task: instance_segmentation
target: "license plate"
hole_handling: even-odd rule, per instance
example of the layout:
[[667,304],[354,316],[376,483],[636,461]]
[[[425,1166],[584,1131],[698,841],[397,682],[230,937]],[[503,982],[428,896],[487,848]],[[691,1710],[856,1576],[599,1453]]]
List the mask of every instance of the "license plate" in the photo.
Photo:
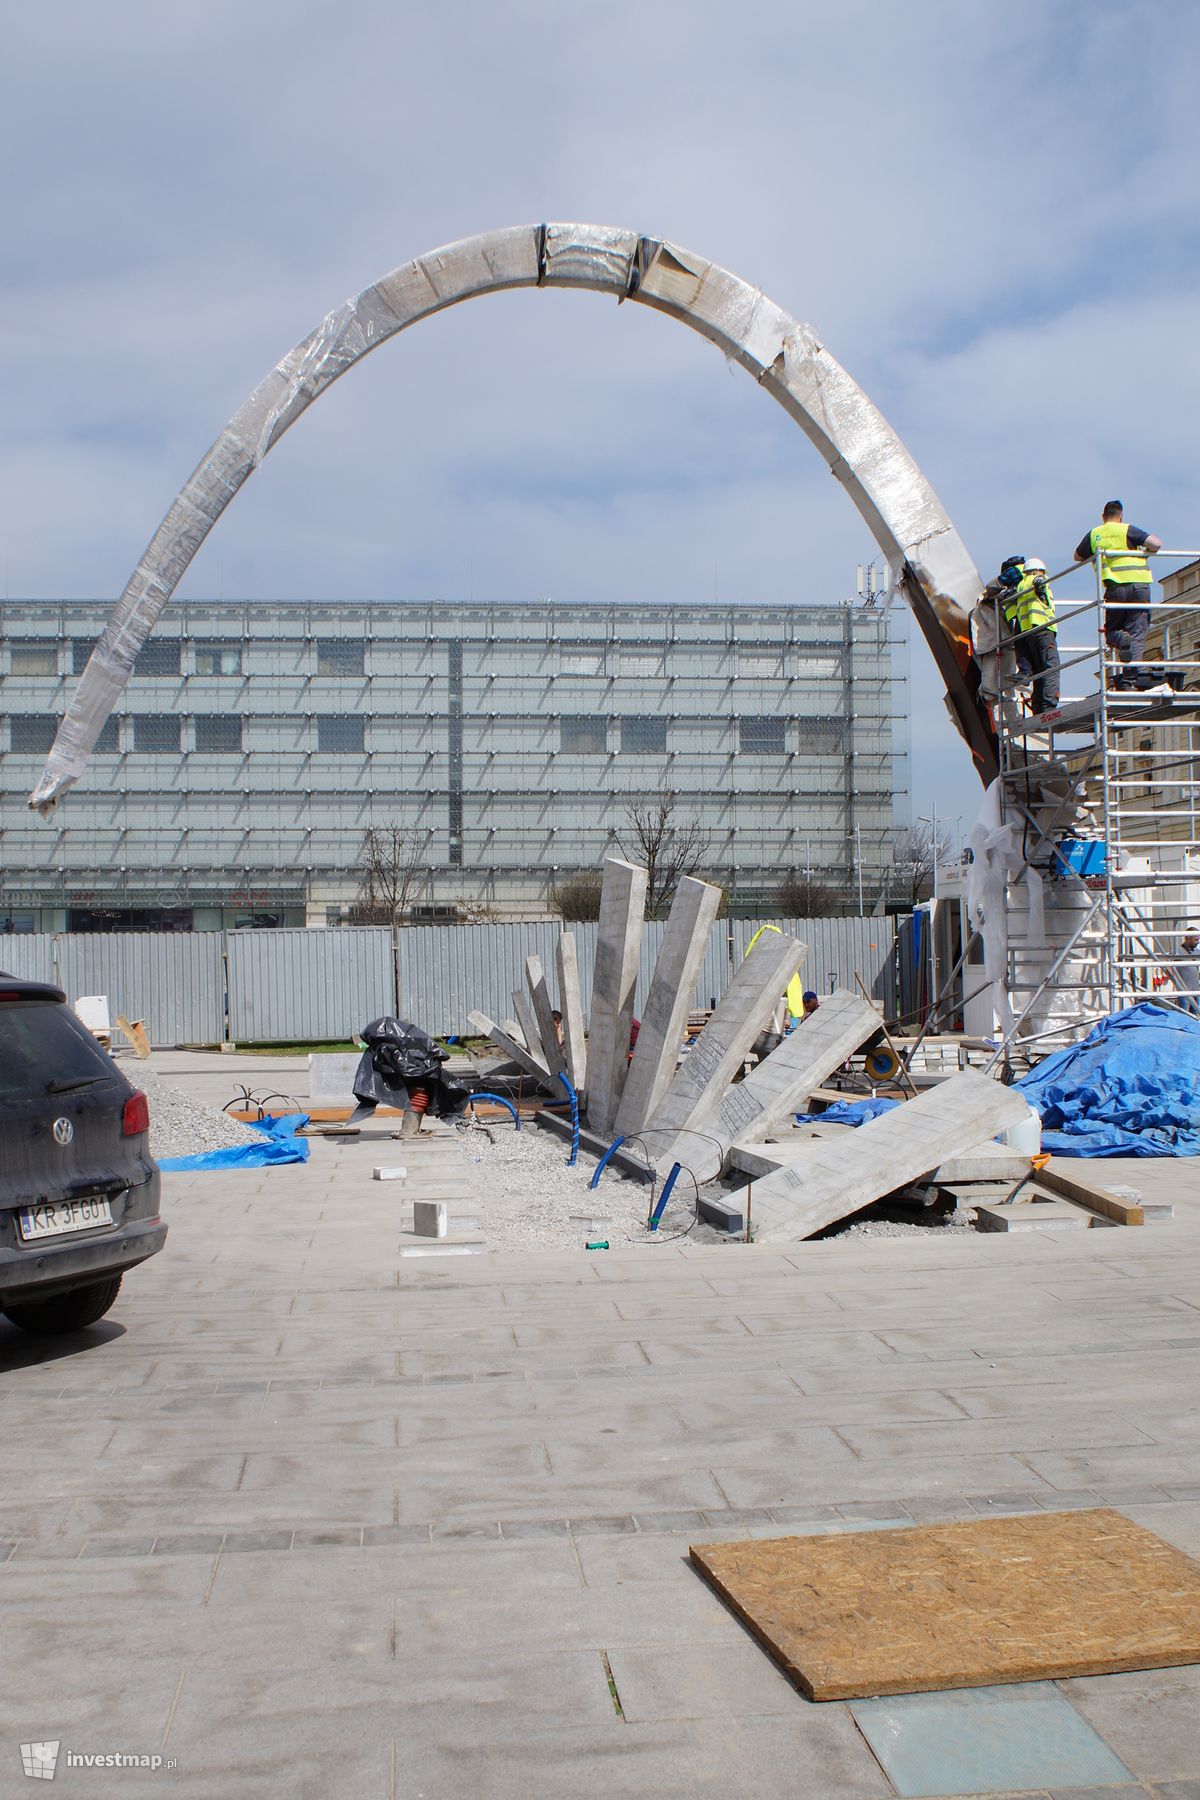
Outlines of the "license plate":
[[18,1227],[21,1238],[26,1242],[113,1224],[110,1200],[103,1197],[86,1197],[45,1203],[20,1208],[18,1212]]

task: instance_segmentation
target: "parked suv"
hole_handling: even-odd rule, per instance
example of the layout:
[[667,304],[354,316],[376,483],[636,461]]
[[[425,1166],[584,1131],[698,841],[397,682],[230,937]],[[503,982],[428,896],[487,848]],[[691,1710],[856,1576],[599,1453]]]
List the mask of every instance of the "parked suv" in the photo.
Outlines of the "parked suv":
[[160,1175],[148,1149],[148,1103],[70,1010],[60,989],[0,974],[0,1311],[16,1326],[35,1333],[69,1332],[94,1323],[114,1305],[124,1272],[162,1249],[168,1229],[159,1217]]

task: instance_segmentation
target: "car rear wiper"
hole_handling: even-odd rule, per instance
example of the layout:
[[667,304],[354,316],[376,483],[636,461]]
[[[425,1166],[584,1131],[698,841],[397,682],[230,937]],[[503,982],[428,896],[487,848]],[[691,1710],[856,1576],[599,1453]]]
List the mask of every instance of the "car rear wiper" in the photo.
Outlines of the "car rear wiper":
[[49,1094],[55,1094],[62,1093],[103,1082],[107,1078],[98,1075],[90,1077],[82,1077],[69,1080],[54,1080],[48,1083],[45,1090]]

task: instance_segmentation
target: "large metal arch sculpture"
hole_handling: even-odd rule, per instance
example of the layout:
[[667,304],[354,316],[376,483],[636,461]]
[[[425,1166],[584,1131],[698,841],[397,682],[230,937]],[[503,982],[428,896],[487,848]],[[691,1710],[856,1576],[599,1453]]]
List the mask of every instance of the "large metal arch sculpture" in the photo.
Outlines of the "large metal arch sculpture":
[[792,416],[845,486],[902,586],[945,682],[948,707],[985,783],[995,774],[995,748],[989,721],[977,701],[977,678],[970,654],[968,615],[981,587],[979,575],[939,499],[896,433],[809,326],[802,324],[741,278],[677,246],[627,230],[576,223],[510,227],[461,240],[404,264],[331,313],[270,372],[230,421],[173,502],[124,590],[80,678],[29,804],[45,814],[82,773],[97,737],[128,679],[135,657],[213,525],[266,454],[317,397],[361,358],[405,327],[470,297],[521,287],[583,288],[649,306],[691,326],[749,372]]

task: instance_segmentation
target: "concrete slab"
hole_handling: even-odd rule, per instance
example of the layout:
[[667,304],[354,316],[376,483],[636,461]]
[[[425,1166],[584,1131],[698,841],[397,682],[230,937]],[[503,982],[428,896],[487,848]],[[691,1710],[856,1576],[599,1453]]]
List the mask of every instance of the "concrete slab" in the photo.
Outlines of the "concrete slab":
[[751,1229],[757,1242],[804,1238],[911,1182],[962,1145],[976,1143],[987,1132],[1001,1130],[1025,1117],[1025,1102],[1011,1090],[977,1072],[965,1072],[858,1128],[851,1139],[809,1140],[783,1167],[755,1184],[751,1205]]
[[560,1009],[563,1015],[564,1045],[568,1075],[578,1094],[584,1094],[586,1089],[587,1051],[575,935],[565,932],[560,935],[556,948],[556,960]]
[[1022,1200],[1012,1204],[1004,1204],[987,1201],[975,1201],[977,1230],[1005,1232],[1075,1230],[1088,1229],[1094,1220],[1081,1209],[1064,1202],[1026,1203]]
[[526,960],[526,979],[543,1058],[552,1077],[557,1078],[558,1074],[567,1072],[564,1051],[560,1046],[544,969],[540,957],[531,954]]
[[502,1027],[496,1025],[489,1017],[476,1009],[468,1013],[468,1020],[475,1029],[494,1043],[540,1086],[548,1088],[550,1084],[549,1072],[543,1063],[521,1043]]
[[696,1113],[689,1127],[678,1135],[671,1149],[672,1160],[682,1161],[702,1182],[717,1177],[732,1148],[757,1143],[804,1106],[808,1096],[879,1029],[879,1017],[873,1006],[859,996],[839,990],[821,1003],[817,1011],[789,1034],[745,1078]]
[[656,1167],[667,1169],[676,1158],[673,1147],[680,1132],[696,1124],[703,1111],[723,1095],[742,1066],[754,1040],[758,1036],[778,997],[802,962],[807,950],[799,941],[774,932],[766,932],[738,968],[703,1031],[689,1051],[647,1124],[646,1133]]
[[605,861],[594,969],[588,1040],[588,1127],[597,1134],[611,1139],[625,1080],[648,878],[646,870],[612,857]]
[[720,887],[686,876],[676,890],[640,1023],[640,1030],[617,1109],[614,1130],[619,1136],[639,1132],[659,1104],[676,1071],[689,1011],[722,896]]

